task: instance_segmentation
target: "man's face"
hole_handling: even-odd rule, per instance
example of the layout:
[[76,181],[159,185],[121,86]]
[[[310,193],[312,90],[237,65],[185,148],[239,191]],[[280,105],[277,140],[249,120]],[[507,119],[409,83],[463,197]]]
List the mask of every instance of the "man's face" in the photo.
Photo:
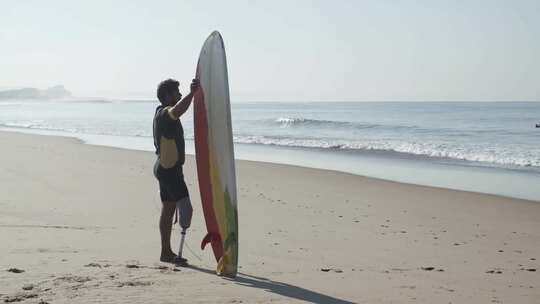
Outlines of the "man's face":
[[175,88],[171,93],[169,96],[168,101],[168,105],[171,106],[175,105],[180,99],[181,101],[182,95],[179,91],[179,88]]

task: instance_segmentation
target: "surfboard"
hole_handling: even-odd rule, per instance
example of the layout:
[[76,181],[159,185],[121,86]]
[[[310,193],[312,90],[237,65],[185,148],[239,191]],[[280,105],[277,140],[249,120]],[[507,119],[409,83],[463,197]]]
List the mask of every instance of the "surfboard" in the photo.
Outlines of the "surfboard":
[[214,31],[205,41],[201,50],[197,66],[196,77],[200,82],[200,89],[195,93],[194,112],[194,135],[197,170],[202,206],[207,232],[201,243],[201,250],[210,243],[217,263],[216,274],[224,276],[235,277],[237,273],[238,259],[238,219],[236,181],[229,92],[227,64],[223,40],[219,32]]

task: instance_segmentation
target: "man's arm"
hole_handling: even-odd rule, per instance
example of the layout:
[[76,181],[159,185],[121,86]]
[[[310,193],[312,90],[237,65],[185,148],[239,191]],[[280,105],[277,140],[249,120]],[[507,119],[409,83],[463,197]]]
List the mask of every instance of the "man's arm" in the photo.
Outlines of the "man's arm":
[[177,119],[187,111],[192,101],[193,97],[193,93],[191,91],[189,94],[175,104],[169,111],[170,114],[176,119]]
[[193,79],[191,84],[190,87],[190,93],[188,94],[182,99],[175,104],[170,110],[170,114],[176,119],[177,119],[187,111],[192,101],[195,90],[196,92],[199,88],[199,80],[197,79]]

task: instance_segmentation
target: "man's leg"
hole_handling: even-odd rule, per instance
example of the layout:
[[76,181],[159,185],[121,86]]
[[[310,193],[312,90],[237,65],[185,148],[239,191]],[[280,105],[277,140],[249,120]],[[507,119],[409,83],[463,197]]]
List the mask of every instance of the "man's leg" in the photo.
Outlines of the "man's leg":
[[176,204],[176,206],[179,211],[180,215],[179,221],[181,228],[186,229],[190,227],[192,218],[193,210],[189,196],[187,196],[179,200]]
[[186,230],[190,227],[191,223],[192,215],[193,211],[190,200],[189,195],[177,201],[176,206],[177,210],[179,210],[179,222],[181,229],[182,227],[180,247],[178,252],[178,256],[175,261],[176,265],[183,266],[187,266],[187,259],[183,258],[182,254],[183,252],[183,248],[186,232]]
[[162,202],[162,210],[160,218],[159,225],[161,237],[161,254],[160,261],[165,262],[172,262],[176,256],[172,250],[170,244],[172,224],[173,219],[176,208],[176,202]]

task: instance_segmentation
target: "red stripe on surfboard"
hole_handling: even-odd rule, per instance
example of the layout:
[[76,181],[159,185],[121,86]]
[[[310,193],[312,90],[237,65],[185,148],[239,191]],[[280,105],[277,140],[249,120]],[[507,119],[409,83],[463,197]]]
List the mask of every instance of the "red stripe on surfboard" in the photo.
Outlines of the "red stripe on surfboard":
[[[194,132],[196,159],[198,176],[201,199],[207,230],[210,235],[210,241],[217,262],[223,255],[223,244],[219,234],[219,230],[213,206],[212,188],[211,184],[209,151],[208,138],[208,124],[207,115],[204,97],[204,93],[202,87],[195,93],[194,114]],[[199,78],[199,65],[197,67],[196,77]],[[202,245],[204,245],[204,238]]]

